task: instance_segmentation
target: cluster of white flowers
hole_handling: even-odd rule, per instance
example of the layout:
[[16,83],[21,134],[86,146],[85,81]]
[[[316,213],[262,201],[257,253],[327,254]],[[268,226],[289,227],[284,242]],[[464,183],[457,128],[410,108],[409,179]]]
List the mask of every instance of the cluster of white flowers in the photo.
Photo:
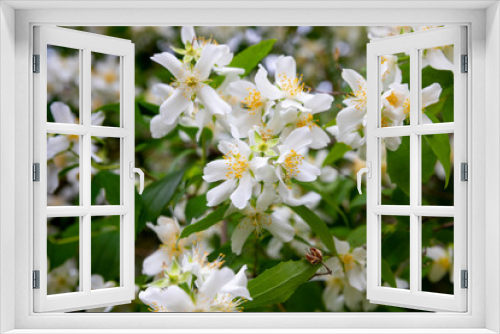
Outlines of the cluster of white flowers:
[[[231,204],[230,211],[241,211],[245,216],[232,235],[232,251],[239,255],[247,237],[253,232],[260,236],[264,228],[284,243],[291,241],[294,235],[294,230],[289,221],[281,218],[279,214],[273,213],[273,206],[282,203],[292,206],[310,205],[319,201],[319,195],[312,192],[303,195],[293,182],[312,182],[322,175],[322,169],[312,162],[310,151],[324,148],[330,143],[330,137],[317,122],[314,115],[331,109],[333,98],[330,94],[312,94],[302,81],[302,77],[297,74],[295,60],[289,56],[278,56],[274,64],[274,83],[269,80],[267,70],[260,64],[253,82],[239,78],[245,70],[228,67],[233,57],[228,45],[220,45],[211,40],[197,38],[192,27],[183,27],[181,34],[185,49],[172,48],[184,57],[181,61],[169,51],[154,55],[152,59],[167,68],[175,78],[173,85],[157,84],[154,91],[162,92],[165,99],[160,108],[160,113],[151,120],[151,134],[157,138],[166,135],[179,124],[198,127],[197,140],[205,127],[225,132],[216,136],[219,140],[218,146],[223,158],[210,161],[203,170],[203,178],[206,183],[223,182],[207,191],[208,206],[216,206],[228,200]],[[211,85],[211,73],[226,76],[221,85],[215,89]],[[332,174],[330,170],[325,170],[329,178]]]
[[236,274],[228,267],[221,268],[224,262],[221,256],[211,262],[207,260],[208,253],[200,241],[207,240],[198,235],[193,238],[179,239],[181,228],[175,219],[160,217],[156,226],[148,222],[148,227],[155,231],[162,244],[159,249],[143,261],[143,273],[155,277],[154,281],[148,285],[147,289],[139,293],[139,298],[155,312],[235,312],[241,310],[240,304],[246,300],[251,300],[250,294],[247,288],[246,264]]

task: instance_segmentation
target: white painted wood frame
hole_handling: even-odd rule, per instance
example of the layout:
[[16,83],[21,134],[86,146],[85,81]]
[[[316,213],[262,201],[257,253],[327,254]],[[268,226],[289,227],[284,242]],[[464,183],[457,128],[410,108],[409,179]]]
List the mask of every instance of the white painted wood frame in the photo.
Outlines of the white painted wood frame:
[[[43,26],[35,26],[34,31],[34,53],[40,56],[40,72],[33,75],[34,105],[34,138],[33,161],[40,164],[40,181],[34,183],[33,197],[34,209],[34,269],[40,272],[40,289],[34,289],[34,312],[73,311],[101,306],[128,303],[134,298],[135,288],[134,275],[134,180],[130,177],[129,166],[134,164],[134,45],[130,41],[62,28]],[[79,74],[79,96],[80,124],[54,123],[47,123],[47,46],[56,46],[79,50],[80,67]],[[80,224],[79,241],[79,291],[75,292],[47,295],[47,217],[79,217]],[[79,136],[79,159],[80,171],[79,190],[80,206],[47,206],[47,134],[66,134]],[[91,60],[92,52],[120,56],[120,128],[91,125]],[[117,287],[95,290],[91,290],[91,216],[111,216],[120,215],[120,281]],[[91,206],[91,136],[120,138],[120,173],[121,205]]]
[[[466,27],[456,26],[429,30],[371,41],[367,48],[368,87],[367,162],[371,162],[373,176],[367,180],[367,279],[368,283],[367,296],[373,303],[436,311],[456,311],[463,312],[467,310],[467,290],[461,288],[460,279],[461,270],[467,270],[467,182],[461,181],[460,165],[467,162],[467,73],[461,73],[461,55],[467,54],[466,43]],[[448,45],[454,45],[454,123],[422,124],[421,79],[423,50]],[[454,217],[454,246],[453,257],[454,293],[449,295],[422,291],[422,261],[421,218],[426,216],[433,217]],[[454,134],[454,179],[449,181],[454,182],[454,207],[442,207],[422,205],[421,176],[421,146],[422,134],[447,134]],[[410,125],[394,127],[381,127],[381,96],[382,92],[381,57],[406,52],[410,57]],[[410,289],[401,289],[382,286],[382,220],[382,215],[410,216]],[[410,144],[410,206],[381,205],[381,168],[384,137],[409,136]]]

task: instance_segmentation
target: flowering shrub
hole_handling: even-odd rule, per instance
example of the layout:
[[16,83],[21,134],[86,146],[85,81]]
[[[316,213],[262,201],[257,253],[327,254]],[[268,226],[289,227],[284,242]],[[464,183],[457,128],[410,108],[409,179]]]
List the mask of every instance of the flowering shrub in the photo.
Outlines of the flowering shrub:
[[[114,307],[113,311],[196,312],[270,311],[348,311],[397,310],[389,307],[378,307],[366,300],[366,196],[357,194],[353,175],[365,165],[367,81],[362,76],[364,57],[348,50],[356,45],[348,38],[350,45],[339,43],[325,52],[325,44],[342,32],[363,33],[373,39],[421,29],[406,27],[372,27],[367,33],[358,28],[300,27],[289,33],[294,43],[288,44],[272,39],[282,28],[217,28],[218,39],[197,36],[193,27],[183,27],[176,36],[172,28],[135,28],[125,30],[109,30],[105,33],[133,39],[137,49],[136,147],[137,165],[145,167],[147,181],[144,194],[136,197],[136,255],[138,259],[137,298],[130,306]],[[422,79],[422,121],[428,123],[453,121],[453,83],[451,46],[424,51]],[[453,221],[427,218],[422,223],[424,288],[428,291],[449,293],[452,279]],[[51,203],[75,203],[78,199],[78,146],[71,136],[52,135],[47,138],[48,193]],[[447,184],[452,174],[452,144],[447,135],[432,135],[422,139],[422,167],[423,193],[430,205],[452,205],[453,188]],[[409,124],[410,93],[408,54],[382,56],[381,126],[404,126]],[[382,229],[383,284],[408,289],[409,269],[409,225],[403,217],[384,217]],[[393,137],[384,140],[382,154],[383,204],[402,204],[409,199],[409,138]],[[92,138],[92,204],[115,204],[119,199],[115,189],[119,181],[119,159],[110,140]],[[110,216],[96,222],[92,240],[93,273],[103,275],[102,282],[119,279],[112,247],[118,240],[117,221]],[[65,284],[78,285],[75,246],[67,241],[61,254],[61,240],[77,236],[73,222],[62,219],[54,222],[48,247],[52,275],[57,276],[71,265]],[[118,110],[115,77],[106,72],[107,67],[116,72],[116,63],[109,58],[99,58],[94,71],[97,100],[91,124],[112,124]],[[71,91],[79,83],[59,74],[50,86],[48,121],[78,123],[77,101],[61,96],[63,91]],[[169,46],[148,47],[149,40],[133,38],[153,34]],[[76,62],[60,53],[50,54],[66,69]],[[103,254],[109,255],[110,263],[98,257]],[[308,50],[317,51],[304,57]]]

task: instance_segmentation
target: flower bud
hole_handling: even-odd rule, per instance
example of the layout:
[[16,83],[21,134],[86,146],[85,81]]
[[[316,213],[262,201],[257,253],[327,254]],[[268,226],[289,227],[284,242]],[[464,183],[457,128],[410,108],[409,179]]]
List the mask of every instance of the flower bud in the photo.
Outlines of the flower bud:
[[305,254],[306,259],[312,264],[314,265],[322,262],[322,252],[318,249],[314,247],[311,247],[309,250],[309,254]]

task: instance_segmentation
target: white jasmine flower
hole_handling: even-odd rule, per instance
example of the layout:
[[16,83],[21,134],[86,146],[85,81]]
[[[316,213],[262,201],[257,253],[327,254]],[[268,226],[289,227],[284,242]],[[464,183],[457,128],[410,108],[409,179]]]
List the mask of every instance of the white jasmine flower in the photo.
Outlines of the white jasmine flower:
[[244,265],[236,275],[230,268],[216,269],[190,296],[186,291],[175,285],[162,289],[154,287],[150,287],[144,291],[140,292],[139,297],[145,304],[149,305],[154,312],[235,312],[241,310],[242,298],[251,300],[250,294],[247,288],[247,279],[245,275],[246,265]]
[[168,125],[178,124],[179,116],[183,113],[191,114],[195,108],[195,100],[203,105],[203,108],[211,114],[225,114],[231,112],[231,106],[222,99],[213,88],[208,85],[209,76],[216,62],[220,56],[220,51],[214,44],[209,44],[204,47],[200,57],[194,66],[189,63],[184,63],[179,60],[173,55],[167,52],[154,55],[151,59],[167,68],[175,78],[174,84],[175,89],[171,96],[160,107],[160,112],[164,122]]
[[246,143],[240,140],[233,140],[232,142],[226,141],[222,141],[217,148],[225,155],[223,159],[210,162],[205,166],[203,178],[206,182],[224,181],[223,183],[209,191],[207,195],[208,206],[215,206],[230,198],[233,205],[240,210],[246,207],[247,203],[251,196],[253,188],[257,181],[258,169],[267,164],[267,158],[260,157],[256,157]]
[[79,271],[77,267],[74,259],[69,259],[63,264],[58,267],[51,270],[47,275],[47,294],[58,294],[72,292],[77,291],[77,283],[79,279]]
[[381,64],[380,68],[381,72],[381,79],[383,86],[383,91],[387,90],[391,84],[400,84],[402,80],[402,73],[398,65],[398,57],[394,55],[387,55],[381,57]]
[[428,275],[429,280],[434,283],[439,281],[449,272],[449,276],[450,282],[453,282],[453,249],[451,246],[446,249],[441,246],[434,246],[426,248],[426,256],[433,260],[430,271]]
[[356,248],[351,251],[350,244],[346,241],[342,241],[334,237],[335,246],[339,258],[344,268],[344,270],[350,285],[354,288],[360,291],[364,291],[366,288],[366,250],[361,247]]

